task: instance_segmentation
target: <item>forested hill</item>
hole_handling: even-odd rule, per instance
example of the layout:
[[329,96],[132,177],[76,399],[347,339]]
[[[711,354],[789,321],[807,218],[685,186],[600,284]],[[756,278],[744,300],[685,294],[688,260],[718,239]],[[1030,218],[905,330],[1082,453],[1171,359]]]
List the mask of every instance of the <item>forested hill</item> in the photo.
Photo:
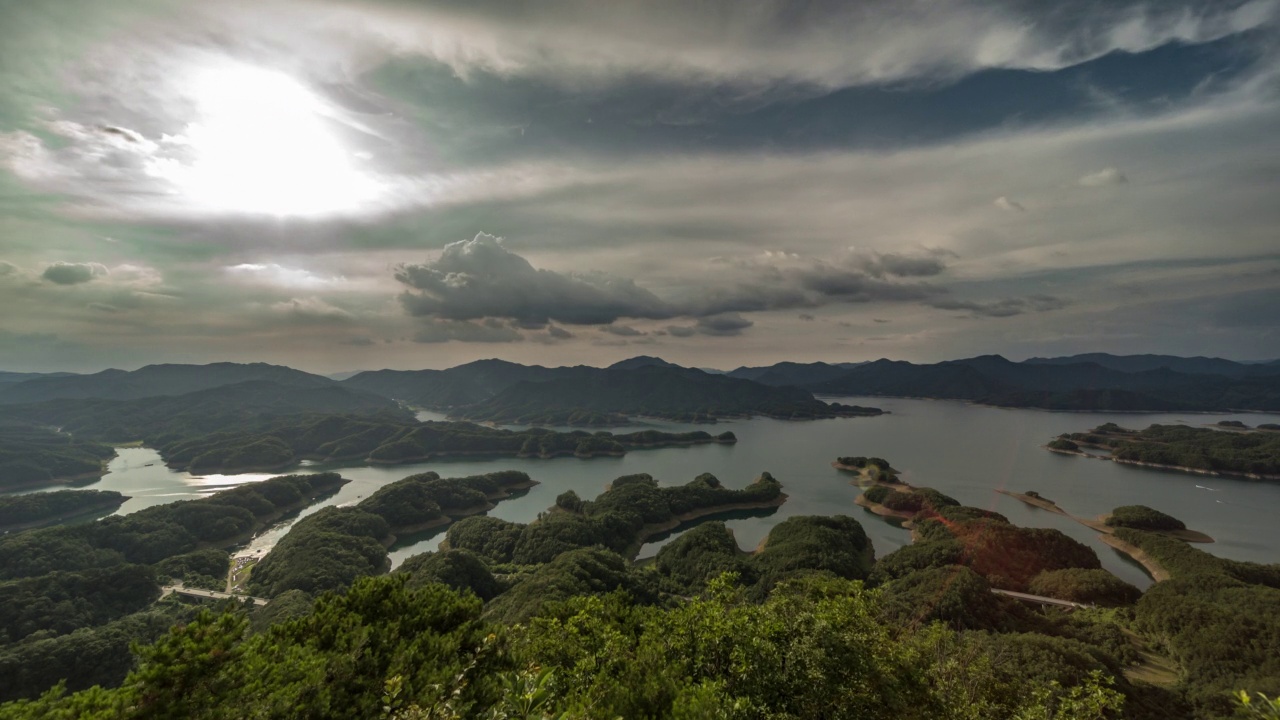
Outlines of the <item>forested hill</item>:
[[232,363],[214,363],[203,365],[162,364],[146,366],[134,371],[111,369],[88,375],[49,375],[0,385],[0,404],[30,403],[56,399],[104,399],[125,400],[158,396],[176,396],[217,387],[253,381],[271,382],[283,386],[310,388],[332,386],[335,382],[323,377],[286,367],[261,363],[244,364]]
[[[806,389],[826,394],[921,397],[968,400],[1000,406],[1074,410],[1174,410],[1215,411],[1236,409],[1266,411],[1280,410],[1280,365],[1246,365],[1223,360],[1208,361],[1196,367],[1218,367],[1227,362],[1238,370],[1231,375],[1195,373],[1170,369],[1167,365],[1129,372],[1095,362],[1035,361],[1015,363],[999,356],[985,356],[925,365],[883,359],[850,370],[839,377],[803,385]],[[1107,365],[1142,367],[1145,363],[1111,357]]]
[[607,425],[625,422],[628,416],[638,415],[687,420],[713,420],[718,417],[760,415],[782,418],[816,418],[879,413],[873,409],[857,410],[833,406],[815,399],[807,390],[793,387],[771,387],[757,382],[685,368],[651,358],[637,358],[609,368],[525,366],[498,360],[482,360],[446,370],[398,371],[386,370],[361,373],[341,382],[342,386],[362,389],[423,407],[447,410],[455,417],[501,423]]
[[422,407],[446,408],[473,404],[487,399],[516,383],[524,381],[541,381],[572,376],[576,371],[593,369],[582,367],[547,368],[540,366],[530,366],[494,359],[488,359],[469,363],[445,370],[384,370],[361,372],[341,382],[343,386],[365,390]]
[[697,370],[650,365],[629,369],[611,369],[575,368],[574,376],[538,382],[523,382],[512,385],[484,402],[457,410],[458,415],[467,419],[509,423],[563,422],[572,418],[573,413],[583,411],[600,415],[651,416],[685,421],[712,420],[721,417],[761,415],[785,419],[809,419],[861,414],[879,414],[879,410],[831,405],[816,399],[806,390],[793,387],[771,387],[750,381],[710,374]]
[[386,416],[399,421],[411,421],[413,417],[388,398],[332,384],[314,387],[299,387],[264,381],[251,381],[174,396],[161,396],[127,400],[60,400],[5,407],[4,412],[9,418],[56,427],[80,437],[110,442],[131,442],[141,440],[156,447],[174,440],[234,429],[241,430],[278,417],[317,413],[326,414],[337,413]]

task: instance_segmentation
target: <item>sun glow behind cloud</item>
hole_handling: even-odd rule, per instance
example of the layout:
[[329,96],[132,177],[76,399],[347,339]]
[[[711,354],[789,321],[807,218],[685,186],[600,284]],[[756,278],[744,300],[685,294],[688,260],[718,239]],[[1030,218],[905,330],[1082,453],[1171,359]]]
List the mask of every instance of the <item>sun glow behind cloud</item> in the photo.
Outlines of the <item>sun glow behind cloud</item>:
[[311,216],[352,211],[378,196],[380,183],[354,165],[354,156],[342,143],[332,127],[332,111],[322,99],[293,78],[278,72],[240,64],[195,72],[189,85],[200,115],[178,135],[165,135],[161,144],[186,150],[183,159],[168,157],[154,161],[148,172],[173,183],[177,193],[214,210],[286,216]]

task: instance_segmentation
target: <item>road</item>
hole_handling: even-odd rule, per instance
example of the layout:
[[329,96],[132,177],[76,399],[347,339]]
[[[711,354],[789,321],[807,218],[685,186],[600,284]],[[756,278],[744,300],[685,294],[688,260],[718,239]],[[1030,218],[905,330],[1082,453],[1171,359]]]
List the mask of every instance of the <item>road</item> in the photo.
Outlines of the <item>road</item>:
[[1028,602],[1071,609],[1088,609],[1093,607],[1092,605],[1025,593],[992,588],[991,592],[997,594]]
[[250,598],[256,606],[266,606],[269,600],[262,598],[194,588],[188,588],[181,586],[171,585],[162,587],[162,598],[172,593],[207,599],[230,599],[240,601]]

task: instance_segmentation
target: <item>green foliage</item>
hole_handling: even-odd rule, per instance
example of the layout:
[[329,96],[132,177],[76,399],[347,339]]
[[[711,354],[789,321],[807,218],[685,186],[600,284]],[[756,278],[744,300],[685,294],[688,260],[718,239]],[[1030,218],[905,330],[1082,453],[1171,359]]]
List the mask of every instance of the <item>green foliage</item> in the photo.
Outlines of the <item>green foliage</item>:
[[1280,720],[1280,697],[1270,699],[1265,693],[1258,693],[1253,697],[1247,692],[1242,690],[1237,693],[1237,701],[1240,708],[1246,717],[1261,720]]
[[1173,517],[1146,506],[1138,505],[1116,507],[1106,521],[1106,525],[1113,527],[1123,527],[1141,530],[1165,531],[1174,530],[1182,530],[1186,528],[1183,522]]
[[1263,431],[1241,432],[1175,425],[1153,425],[1137,433],[1109,423],[1086,433],[1076,433],[1069,436],[1073,440],[1091,442],[1108,446],[1116,459],[1203,470],[1276,475],[1280,473],[1280,434]]
[[620,590],[641,603],[655,602],[659,597],[654,574],[634,571],[623,558],[615,553],[598,549],[579,549],[562,553],[548,563],[541,565],[528,576],[500,595],[486,608],[488,617],[507,623],[522,622],[537,614],[547,602],[563,602],[577,596],[604,594]]
[[863,495],[870,503],[883,504],[884,500],[896,491],[884,485],[875,485],[864,490]]
[[429,583],[440,583],[457,590],[469,590],[485,601],[493,599],[504,589],[481,559],[466,550],[453,549],[432,553],[424,553],[407,558],[395,572],[409,574],[408,587],[413,588]]
[[949,537],[943,540],[918,542],[904,546],[881,558],[874,565],[868,579],[870,585],[877,586],[928,568],[940,568],[963,563],[963,547],[960,542]]
[[1137,601],[1142,594],[1140,590],[1102,569],[1069,568],[1042,572],[1033,577],[1027,591],[1034,594],[1077,602],[1111,606],[1129,605]]
[[616,423],[624,416],[658,417],[683,421],[712,421],[717,417],[762,415],[786,419],[808,419],[867,413],[868,409],[836,407],[816,399],[807,391],[794,387],[773,387],[746,380],[685,369],[650,366],[626,370],[582,368],[568,368],[569,377],[550,377],[538,382],[520,382],[507,386],[489,398],[461,409],[461,414],[469,419],[504,424],[557,424],[567,421],[599,421]]
[[38,633],[40,637],[50,637],[67,633],[83,627],[101,624],[139,610],[152,603],[160,595],[155,575],[150,567],[135,565],[120,565],[106,569],[93,569],[75,573],[59,572],[37,577],[0,583],[0,643],[13,643]]
[[1069,439],[1060,437],[1048,442],[1047,447],[1054,450],[1069,451],[1075,451],[1079,450],[1079,445],[1075,442]]
[[664,546],[657,553],[654,564],[658,572],[669,578],[686,594],[698,593],[709,580],[727,572],[733,572],[746,584],[753,584],[757,578],[756,566],[740,550],[731,531],[721,522],[706,522],[695,527]]
[[555,504],[556,507],[566,511],[576,513],[582,511],[584,502],[574,490],[569,490],[556,497]]
[[[15,526],[45,524],[99,510],[117,507],[129,498],[115,491],[77,490],[60,490],[58,491],[31,493],[23,495],[0,496],[0,530]],[[0,479],[4,471],[0,469]]]
[[69,690],[76,691],[99,685],[110,687],[119,685],[133,666],[134,658],[129,650],[134,643],[150,643],[164,634],[176,623],[188,620],[197,611],[192,607],[169,603],[128,615],[99,626],[83,628],[67,634],[52,637],[28,638],[25,642],[0,647],[0,674],[5,680],[0,686],[0,701],[31,697],[63,680]]
[[1038,636],[957,635],[934,627],[904,632],[884,623],[877,599],[855,582],[815,579],[780,585],[763,603],[753,603],[725,577],[712,583],[706,595],[666,608],[634,604],[617,592],[549,603],[525,628],[507,629],[481,621],[479,600],[432,583],[416,588],[393,576],[360,580],[344,594],[321,597],[309,614],[249,635],[243,613],[202,614],[138,651],[138,665],[117,689],[84,691],[71,695],[56,689],[38,700],[0,706],[0,718],[151,717],[220,718],[265,717],[525,718],[612,717],[857,719],[863,720],[911,718],[1100,720],[1113,714],[1125,700],[1111,686],[1106,668],[1079,642]]
[[226,718],[255,717],[377,717],[384,706],[383,678],[395,678],[403,698],[426,707],[450,701],[463,717],[472,706],[493,706],[500,695],[498,675],[512,670],[492,629],[479,622],[479,600],[458,596],[443,586],[429,585],[410,591],[397,577],[360,582],[344,595],[322,597],[307,616],[272,626],[266,633],[247,635],[247,619],[239,613],[203,614],[139,652],[139,665],[117,690],[66,696],[52,694],[35,703],[5,707],[0,716],[9,718],[54,716]]
[[218,590],[222,590],[230,567],[231,558],[227,552],[216,548],[209,548],[167,558],[153,565],[157,576],[183,582],[186,586]]
[[1174,579],[1155,584],[1142,596],[1135,608],[1135,627],[1164,648],[1183,670],[1187,696],[1206,714],[1225,716],[1231,712],[1230,695],[1241,686],[1274,695],[1280,691],[1280,588],[1280,565],[1262,565],[1221,559],[1166,536],[1122,528],[1116,530],[1116,536],[1144,550],[1171,573]]
[[[634,555],[648,534],[677,527],[682,520],[744,506],[773,506],[781,496],[781,484],[768,473],[764,473],[750,485],[740,490],[725,489],[714,475],[704,473],[685,485],[660,487],[651,476],[641,474],[616,478],[608,489],[593,501],[583,502],[578,513],[554,512],[523,528],[509,558],[519,564],[535,564],[549,562],[562,553],[579,548],[601,547],[620,554]],[[464,547],[501,562],[506,561],[506,556],[494,556],[480,546],[485,540],[457,546]]]
[[0,424],[0,490],[8,490],[47,483],[56,480],[104,474],[106,462],[115,456],[115,450],[109,446],[45,428]]
[[851,517],[795,516],[771,528],[763,549],[752,558],[760,579],[753,593],[757,596],[772,589],[779,582],[809,572],[824,571],[845,579],[865,579],[869,574],[874,556],[872,544],[859,523]]
[[379,516],[356,508],[327,507],[296,522],[285,537],[254,567],[247,587],[256,595],[272,597],[290,590],[300,590],[313,595],[347,587],[359,577],[386,572],[390,565],[382,540],[391,534],[387,522]]
[[[56,571],[76,571],[125,563],[151,564],[207,546],[225,545],[265,527],[285,512],[302,507],[305,502],[331,492],[346,482],[334,472],[317,474],[282,476],[221,491],[205,498],[150,507],[125,516],[111,516],[94,523],[54,527],[21,533],[0,539],[0,579],[38,576]],[[292,501],[285,505],[278,505],[269,498]]]
[[469,551],[492,562],[501,563],[512,562],[515,549],[524,529],[525,525],[487,516],[473,516],[461,520],[450,526],[446,534],[446,541],[449,547]]
[[909,573],[885,585],[883,590],[884,612],[886,623],[920,626],[933,622],[942,622],[957,630],[1000,629],[1010,625],[1010,617],[1004,612],[1005,601],[992,593],[986,580],[966,567],[951,565],[924,569]]

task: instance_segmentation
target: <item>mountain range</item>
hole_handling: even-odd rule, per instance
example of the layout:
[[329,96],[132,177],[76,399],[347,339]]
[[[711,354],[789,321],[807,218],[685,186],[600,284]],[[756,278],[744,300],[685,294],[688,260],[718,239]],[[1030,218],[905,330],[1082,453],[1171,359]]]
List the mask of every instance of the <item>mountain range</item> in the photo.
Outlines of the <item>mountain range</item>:
[[683,367],[655,357],[639,356],[602,368],[585,366],[547,367],[491,359],[476,361],[445,370],[381,370],[360,372],[340,381],[286,367],[266,364],[151,365],[132,371],[112,369],[85,375],[0,373],[0,406],[76,400],[122,401],[187,395],[252,382],[263,397],[286,403],[288,397],[314,396],[308,411],[380,410],[395,406],[387,400],[448,412],[454,417],[505,422],[558,422],[575,413],[594,418],[585,424],[606,424],[631,414],[683,418],[760,414],[796,418],[854,414],[815,399],[814,394],[840,396],[898,396],[965,400],[1003,406],[1074,410],[1164,411],[1280,410],[1280,361],[1245,363],[1218,358],[1145,355],[1121,356],[1097,353],[1066,357],[1034,358],[1017,363],[995,354],[923,365],[885,359],[863,363],[781,363],[717,373]]

